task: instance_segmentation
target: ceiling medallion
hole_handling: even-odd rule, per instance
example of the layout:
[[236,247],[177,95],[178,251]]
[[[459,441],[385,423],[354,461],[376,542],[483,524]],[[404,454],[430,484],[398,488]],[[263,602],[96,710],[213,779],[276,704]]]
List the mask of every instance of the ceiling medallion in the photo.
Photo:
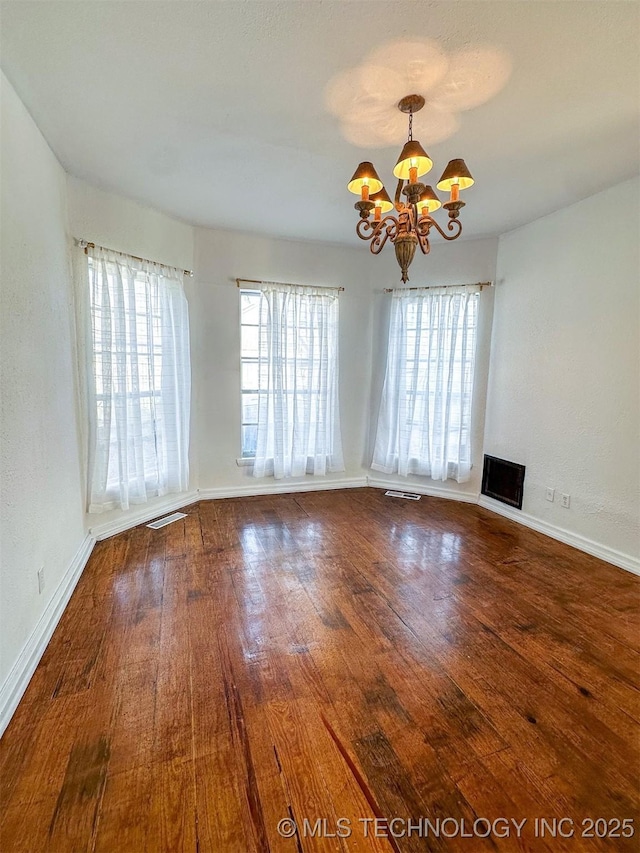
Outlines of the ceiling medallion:
[[[465,203],[459,199],[459,192],[473,185],[474,181],[463,159],[450,160],[436,187],[451,194],[449,200],[442,204],[432,187],[419,182],[418,178],[429,172],[434,164],[419,142],[412,139],[413,114],[424,107],[425,98],[415,94],[402,98],[398,104],[399,110],[409,115],[408,141],[404,146],[392,173],[398,180],[394,204],[390,199],[372,163],[367,161],[360,163],[348,185],[349,191],[361,196],[355,206],[361,216],[355,230],[361,239],[370,241],[371,252],[378,255],[389,238],[394,245],[397,259],[401,269],[403,283],[408,280],[408,271],[418,244],[425,255],[430,252],[429,233],[433,227],[448,241],[457,240],[463,229],[458,215]],[[448,211],[447,234],[430,214],[442,206]],[[397,216],[388,213],[395,208]],[[373,210],[373,220],[369,219]]]

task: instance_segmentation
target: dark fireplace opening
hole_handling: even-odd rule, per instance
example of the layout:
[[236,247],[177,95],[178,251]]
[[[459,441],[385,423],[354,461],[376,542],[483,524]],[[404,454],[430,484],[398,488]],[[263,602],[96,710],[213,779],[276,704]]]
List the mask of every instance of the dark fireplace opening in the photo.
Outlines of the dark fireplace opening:
[[525,466],[485,454],[484,459],[482,486],[481,493],[486,495],[516,508],[522,509]]

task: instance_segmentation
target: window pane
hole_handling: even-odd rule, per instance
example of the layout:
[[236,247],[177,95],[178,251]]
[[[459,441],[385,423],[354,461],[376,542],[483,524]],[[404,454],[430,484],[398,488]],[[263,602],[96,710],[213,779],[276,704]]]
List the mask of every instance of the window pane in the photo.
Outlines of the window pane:
[[258,325],[259,321],[259,309],[261,297],[261,293],[247,293],[243,292],[241,295],[241,324],[247,324]]
[[253,424],[257,423],[258,415],[258,394],[253,394],[243,393],[242,398],[242,420],[243,424]]
[[253,390],[257,390],[259,386],[258,383],[258,361],[249,362],[251,361],[244,361],[242,365],[242,389]]
[[[164,328],[172,324],[163,294],[166,284],[162,275],[139,272],[122,262],[120,271],[110,259],[97,263],[90,257],[88,262],[95,391],[93,406],[97,436],[94,451],[96,460],[107,469],[106,491],[102,478],[94,480],[95,471],[91,472],[91,501],[97,506],[119,497],[122,491],[137,499],[158,489],[160,481],[174,465],[173,451],[161,455],[159,449],[165,427],[163,404],[165,395],[180,405],[182,400],[178,379],[171,371],[171,365],[176,363],[177,354],[164,332]],[[175,378],[176,385],[167,382],[168,374]],[[110,413],[108,422],[105,414],[107,407]]]
[[[401,303],[394,303],[389,338],[396,344],[397,371],[402,374],[389,402],[390,419],[379,424],[378,433],[384,438],[376,443],[374,458],[377,465],[392,466],[396,464],[405,471],[434,476],[467,476],[471,464],[470,451],[471,413],[478,303],[478,293],[467,296],[454,294],[409,297]],[[398,415],[403,420],[404,442],[398,443],[397,432],[389,426]]]
[[259,328],[252,326],[241,326],[241,355],[243,358],[248,357],[257,358],[259,354],[259,349],[258,345],[259,337]]
[[262,327],[262,341],[260,333],[260,313],[264,305],[263,293],[241,291],[241,386],[243,390],[241,416],[242,456],[255,456],[257,433],[258,396],[255,392],[259,387],[259,362],[260,346],[266,344],[266,328]]
[[[305,426],[301,434],[308,435],[307,445],[301,455],[316,456],[319,444],[324,440],[327,455],[339,456],[334,446],[335,432],[325,422],[332,417],[325,395],[334,393],[331,380],[332,372],[338,316],[338,302],[315,294],[249,294],[243,291],[241,295],[241,326],[242,456],[254,456],[256,449],[259,392],[277,396],[279,409],[283,414],[284,445],[292,442],[297,423]],[[265,454],[270,458],[274,453],[273,440],[269,439]],[[271,310],[279,318],[275,327],[270,326]],[[273,344],[274,352],[268,350]]]
[[257,425],[242,426],[242,457],[255,456],[257,443]]

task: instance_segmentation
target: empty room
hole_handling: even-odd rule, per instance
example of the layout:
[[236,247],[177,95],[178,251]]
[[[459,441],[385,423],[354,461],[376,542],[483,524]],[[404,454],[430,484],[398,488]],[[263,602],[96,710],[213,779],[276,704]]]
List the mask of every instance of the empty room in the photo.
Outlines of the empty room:
[[640,3],[635,0],[91,0],[0,0],[0,850],[5,853],[271,853],[461,851],[638,851],[640,832]]

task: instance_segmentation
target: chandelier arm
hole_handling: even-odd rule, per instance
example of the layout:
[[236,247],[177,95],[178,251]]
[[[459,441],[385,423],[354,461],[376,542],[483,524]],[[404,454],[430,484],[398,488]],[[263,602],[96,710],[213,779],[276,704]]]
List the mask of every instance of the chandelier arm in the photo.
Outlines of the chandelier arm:
[[421,249],[424,255],[430,253],[430,246],[429,235],[431,227],[436,223],[430,215],[426,214],[417,218],[415,229]]
[[378,254],[384,246],[388,238],[391,238],[392,243],[395,238],[398,226],[398,221],[393,215],[387,215],[378,222],[361,219],[357,222],[356,229],[357,235],[362,239],[371,242],[370,249],[373,254]]
[[398,223],[396,219],[391,214],[378,221],[367,219],[361,219],[357,222],[356,231],[360,238],[368,241],[376,238],[384,227],[396,227]]
[[395,201],[395,207],[397,211],[401,211],[403,209],[404,205],[401,199],[402,190],[404,185],[404,180],[399,178],[395,194],[394,203]]
[[419,237],[422,236],[428,236],[431,227],[436,224],[435,220],[428,214],[424,214],[419,216],[416,222],[415,230]]
[[424,255],[428,255],[430,252],[430,248],[431,248],[429,240],[426,236],[418,237],[420,247]]
[[356,225],[356,232],[360,239],[365,240],[371,240],[373,236],[373,233],[370,234],[362,233],[370,231],[373,232],[375,228],[375,224],[368,219],[359,219]]
[[462,231],[462,222],[458,219],[449,219],[447,226],[447,230],[457,232],[452,235],[448,236],[436,220],[429,217],[423,217],[423,220],[427,218],[431,220],[431,223],[437,230],[445,240],[450,241],[457,239],[460,235]]
[[393,243],[397,233],[398,221],[393,215],[388,215],[379,222],[378,226],[374,232],[371,242],[370,249],[373,254],[378,254],[383,248],[389,237]]

